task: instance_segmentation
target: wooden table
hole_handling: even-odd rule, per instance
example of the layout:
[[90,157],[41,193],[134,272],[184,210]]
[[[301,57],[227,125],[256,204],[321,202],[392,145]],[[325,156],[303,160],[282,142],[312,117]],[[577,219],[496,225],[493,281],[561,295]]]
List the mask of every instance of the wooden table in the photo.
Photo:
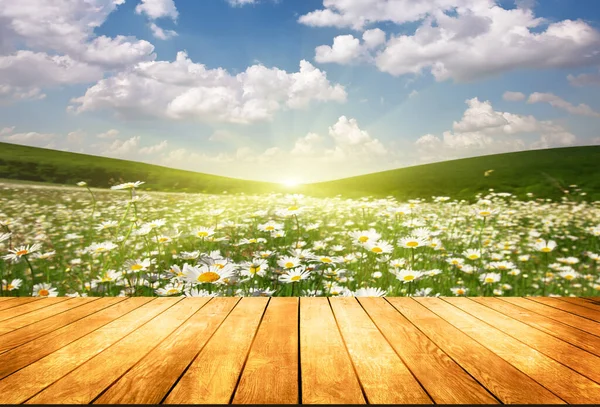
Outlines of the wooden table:
[[1,298],[0,303],[0,403],[122,403],[259,403],[320,404],[407,403],[414,404],[453,403],[600,403],[600,298],[503,297],[499,298],[359,298],[349,297],[325,298],[45,298]]

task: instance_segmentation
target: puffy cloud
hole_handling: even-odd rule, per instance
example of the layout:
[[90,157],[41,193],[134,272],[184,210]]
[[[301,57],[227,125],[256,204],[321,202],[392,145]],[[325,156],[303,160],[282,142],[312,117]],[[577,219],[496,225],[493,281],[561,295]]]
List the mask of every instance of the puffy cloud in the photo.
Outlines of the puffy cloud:
[[107,131],[106,132],[97,134],[97,137],[103,139],[111,139],[116,137],[119,133],[119,131],[115,129],[111,129]]
[[319,152],[314,148],[318,145],[323,141],[322,137],[316,133],[311,132],[304,137],[297,139],[293,148],[290,153],[295,156],[315,154]]
[[253,4],[255,4],[259,1],[257,0],[226,0],[231,6],[236,7]]
[[526,96],[526,95],[520,92],[516,92],[508,91],[503,94],[503,99],[507,101],[520,101],[525,100]]
[[292,73],[276,68],[268,68],[262,65],[252,65],[243,72],[234,76],[222,68],[207,69],[204,65],[192,62],[185,52],[178,52],[175,62],[157,61],[140,63],[135,68],[101,80],[87,90],[83,96],[72,100],[73,104],[70,109],[79,112],[106,109],[111,109],[123,116],[155,116],[174,120],[191,119],[244,124],[272,119],[274,113],[284,107],[295,109],[307,107],[312,101],[325,101],[346,102],[346,93],[343,86],[329,83],[325,73],[306,61],[300,61],[300,71]]
[[115,156],[119,157],[131,154],[138,151],[138,148],[140,140],[140,136],[135,136],[125,140],[114,140],[103,153],[104,154],[110,156]]
[[600,112],[596,112],[589,106],[585,104],[574,105],[551,93],[539,93],[537,92],[530,95],[526,103],[538,103],[547,102],[552,106],[561,109],[565,110],[571,114],[587,116],[594,117],[600,117]]
[[[536,69],[587,66],[600,62],[600,53],[595,52],[600,45],[600,33],[584,21],[565,20],[551,23],[535,16],[531,8],[523,7],[505,10],[492,0],[432,0],[420,2],[405,0],[324,0],[325,10],[318,10],[301,17],[299,21],[309,25],[347,27],[362,29],[366,24],[387,21],[399,24],[423,20],[413,34],[403,34],[392,36],[381,51],[371,53],[362,60],[373,60],[379,70],[397,76],[408,74],[419,74],[428,69],[439,82],[450,79],[464,82],[518,69]],[[358,40],[351,36],[340,36],[336,45],[317,47],[317,61],[343,63],[351,63],[359,52]]]
[[[507,112],[495,111],[489,101],[482,101],[475,98],[466,101],[468,106],[460,121],[453,123],[453,131],[446,131],[439,137],[431,134],[427,134],[419,138],[415,143],[422,161],[433,161],[485,154],[499,153],[523,150],[529,148],[544,148],[569,146],[575,144],[576,137],[562,126],[550,121],[539,121],[535,117],[518,115]],[[539,139],[531,143],[527,143],[521,136],[526,136],[533,134],[539,135]]]
[[166,17],[176,20],[179,14],[173,0],[141,0],[141,2],[137,5],[135,9],[136,13],[141,14],[145,14],[149,18],[153,20]]
[[3,140],[10,143],[32,145],[39,145],[39,143],[45,143],[57,136],[54,134],[48,133],[30,132],[25,133],[16,133],[4,136]]
[[1,129],[0,130],[0,137],[5,136],[10,134],[14,131],[15,127],[16,126],[11,126],[13,127],[5,127]]
[[167,148],[168,144],[167,140],[163,140],[163,141],[157,144],[150,146],[144,147],[139,150],[140,154],[154,154],[158,152],[162,151],[166,148]]
[[154,37],[162,40],[166,40],[178,35],[175,31],[171,30],[164,30],[158,26],[153,22],[149,24],[149,25]]
[[[105,36],[96,36],[93,30],[103,24],[106,18],[125,0],[0,0],[0,72],[0,93],[13,99],[38,99],[45,96],[40,89],[55,86],[94,82],[102,78],[106,71],[124,69],[136,63],[155,59],[154,46],[148,42],[131,37],[119,36],[112,38]],[[24,47],[28,50],[17,50]]]
[[566,77],[571,85],[579,87],[587,86],[591,85],[596,86],[600,86],[600,71],[597,73],[585,74],[581,74],[577,76],[569,75]]
[[370,49],[375,48],[385,43],[386,39],[386,35],[384,31],[378,28],[368,30],[364,32],[362,37],[364,41],[365,46]]

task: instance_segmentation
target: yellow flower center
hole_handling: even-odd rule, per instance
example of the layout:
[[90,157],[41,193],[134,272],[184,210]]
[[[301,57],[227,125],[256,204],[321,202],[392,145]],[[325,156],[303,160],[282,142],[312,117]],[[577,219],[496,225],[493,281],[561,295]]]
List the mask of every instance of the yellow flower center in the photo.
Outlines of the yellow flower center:
[[365,236],[361,236],[357,239],[361,242],[364,243],[368,241],[369,239],[369,237]]
[[22,250],[20,250],[16,252],[17,257],[18,256],[22,256],[28,254],[28,250],[24,249]]
[[249,243],[255,243],[258,241],[256,239],[252,238],[253,239],[249,239]]
[[456,291],[457,294],[462,295],[466,292],[465,291],[461,289],[460,289]]
[[420,242],[414,241],[410,241],[406,243],[406,246],[411,247],[418,247],[419,243]]
[[143,266],[139,264],[135,264],[131,266],[131,270],[134,271],[138,271],[144,268],[143,267]]
[[12,284],[8,284],[7,288],[5,288],[9,291],[14,289],[14,286]]
[[488,278],[485,278],[485,282],[487,283],[491,283],[494,282],[494,278],[490,277],[486,277]]
[[286,262],[288,263],[285,263],[285,268],[292,268],[294,267],[294,263],[290,262]]
[[275,229],[273,226],[268,226],[264,228],[266,229],[264,230],[271,231]]
[[404,276],[404,281],[410,281],[414,280],[414,276],[412,275],[406,275],[408,276]]
[[325,263],[331,263],[332,261],[332,259],[325,257],[320,259],[322,260],[321,261]]
[[197,231],[197,236],[200,237],[206,237],[208,236],[208,232],[202,231],[198,232]]
[[290,280],[293,281],[297,281],[301,280],[301,276],[299,275],[298,275],[291,277]]
[[489,211],[481,211],[478,213],[482,216],[488,216],[492,213]]
[[220,279],[220,275],[214,272],[207,272],[200,274],[196,280],[202,283],[211,283],[216,281]]
[[176,294],[180,291],[178,289],[172,288],[173,289],[169,289],[167,292],[168,295]]
[[224,264],[217,263],[214,265],[220,269],[222,269],[226,266]]
[[41,296],[47,296],[49,295],[49,291],[46,289],[42,289],[38,291],[38,295]]
[[95,252],[98,253],[106,251],[107,250],[103,247],[99,247],[95,249]]
[[261,267],[259,266],[252,266],[252,268],[251,266],[249,270],[250,272],[250,273],[254,274],[260,271],[261,269]]
[[541,250],[541,252],[543,252],[547,253],[552,251],[552,249],[548,247],[543,247]]
[[383,249],[382,251],[382,248],[378,247],[373,247],[371,250],[372,252],[377,253],[382,253]]
[[288,207],[289,212],[290,211],[293,211],[298,210],[298,206],[294,206],[296,205]]
[[565,279],[570,280],[574,279],[574,276],[572,275],[567,275],[566,274]]
[[168,241],[170,239],[167,237],[161,237],[160,239],[159,237],[159,242],[163,243]]

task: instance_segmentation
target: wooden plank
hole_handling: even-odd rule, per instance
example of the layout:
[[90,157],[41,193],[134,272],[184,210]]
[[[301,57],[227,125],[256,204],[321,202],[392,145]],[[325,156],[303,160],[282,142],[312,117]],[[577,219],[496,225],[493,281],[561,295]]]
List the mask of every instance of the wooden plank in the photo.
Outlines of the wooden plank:
[[40,299],[36,297],[1,297],[6,299],[7,301],[0,303],[0,311],[3,310],[16,307],[17,306],[25,304],[29,302],[32,302]]
[[0,341],[0,354],[25,343],[61,328],[62,327],[119,302],[126,299],[123,297],[107,297],[96,300],[92,300],[88,301],[84,304],[73,309],[38,322],[34,323],[1,336]]
[[0,403],[17,404],[24,402],[88,360],[138,328],[179,301],[180,298],[157,298],[93,332],[81,338],[16,372],[0,381]]
[[188,366],[201,350],[228,315],[240,299],[236,297],[222,297],[213,299],[197,312],[155,349],[145,357],[94,401],[95,404],[159,404]]
[[600,357],[600,337],[596,336],[541,315],[494,297],[470,297],[470,299],[476,302],[535,328],[596,355]]
[[[88,404],[129,369],[133,366],[181,325],[197,311],[208,302],[210,298],[187,298],[174,305],[110,347],[81,365],[27,401],[26,404]],[[161,357],[155,353],[154,357]]]
[[[579,316],[585,318],[589,319],[596,322],[600,322],[600,312],[596,310],[591,310],[582,306],[565,302],[555,298],[547,297],[526,297],[527,299],[571,313]],[[600,324],[598,327],[600,328]]]
[[65,301],[69,300],[69,298],[61,297],[52,297],[50,298],[43,298],[35,300],[31,300],[21,305],[0,311],[0,321],[4,321],[33,311]]
[[5,301],[7,300],[11,300],[15,298],[18,298],[16,297],[0,297],[0,303]]
[[226,404],[230,402],[252,343],[269,299],[264,297],[244,297],[239,302],[180,379],[166,398],[163,403],[170,404]]
[[250,351],[232,402],[234,404],[296,404],[300,403],[299,392],[299,328],[299,299],[295,297],[291,298],[271,298]]
[[390,343],[396,352],[422,385],[436,404],[497,404],[498,402],[493,396],[426,336],[386,301],[382,298],[372,298],[362,297],[358,299],[375,324]]
[[585,307],[596,311],[600,311],[600,304],[587,300],[583,298],[575,297],[554,297],[559,300],[573,304]]
[[505,404],[563,404],[563,401],[505,360],[471,338],[466,334],[435,314],[413,299],[409,298],[387,298],[387,300],[436,344],[501,401]]
[[576,328],[600,337],[600,326],[598,323],[562,310],[520,297],[497,297],[502,300],[526,309]]
[[361,384],[369,404],[433,404],[431,399],[374,324],[359,303],[354,297],[338,297],[329,299],[334,315]]
[[36,361],[73,342],[91,332],[117,319],[131,311],[149,302],[152,298],[137,297],[128,299],[57,330],[49,333],[30,342],[8,351],[0,356],[0,379]]
[[[582,350],[544,333],[501,314],[466,298],[414,298],[420,303],[510,363],[568,403],[573,404],[594,404],[600,401],[600,385],[578,373],[584,365],[589,366],[596,362],[595,372],[600,373],[600,359]],[[576,371],[569,369],[566,365],[559,363],[556,359],[563,363],[573,354],[568,354],[569,349],[578,352],[568,366],[577,367]],[[554,351],[551,346],[559,346]]]
[[63,301],[16,317],[0,322],[0,335],[8,333],[54,316],[59,315],[67,311],[98,300],[98,298],[83,298],[73,298],[67,301]]
[[327,298],[311,297],[301,297],[300,302],[300,347],[302,404],[365,404],[366,402],[358,379],[338,328]]

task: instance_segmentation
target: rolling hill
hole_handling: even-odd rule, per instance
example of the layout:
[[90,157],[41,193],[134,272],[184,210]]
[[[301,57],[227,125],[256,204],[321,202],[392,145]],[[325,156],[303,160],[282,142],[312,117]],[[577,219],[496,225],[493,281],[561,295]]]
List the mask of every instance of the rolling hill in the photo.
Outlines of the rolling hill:
[[[120,182],[140,180],[145,181],[144,189],[175,192],[236,193],[294,192],[317,196],[331,196],[340,195],[353,198],[365,196],[383,197],[392,195],[400,199],[427,198],[434,196],[448,196],[461,199],[471,199],[479,192],[485,192],[492,188],[499,192],[510,192],[522,197],[531,192],[537,197],[560,199],[571,184],[575,184],[587,193],[586,200],[600,200],[600,146],[573,147],[530,151],[475,157],[403,168],[337,180],[304,185],[289,189],[278,184],[244,180],[175,169],[130,161],[17,145],[0,142],[0,178],[72,185],[83,180],[91,186],[105,188]],[[483,176],[487,170],[494,170],[487,176]]]

